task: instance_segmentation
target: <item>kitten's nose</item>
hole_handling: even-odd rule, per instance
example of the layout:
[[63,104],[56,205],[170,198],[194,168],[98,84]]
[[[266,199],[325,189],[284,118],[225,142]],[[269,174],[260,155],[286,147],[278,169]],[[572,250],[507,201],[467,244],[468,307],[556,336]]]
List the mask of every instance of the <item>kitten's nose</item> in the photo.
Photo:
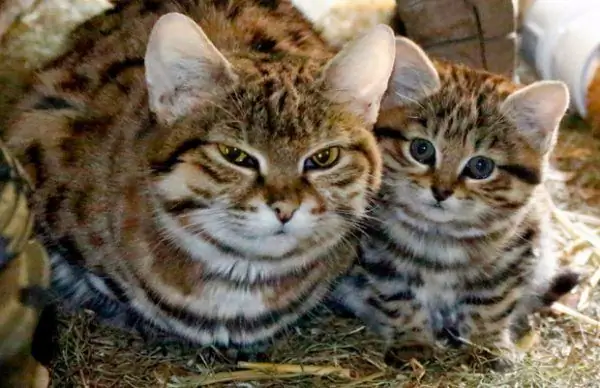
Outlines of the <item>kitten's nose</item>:
[[452,189],[444,188],[441,189],[435,186],[432,186],[431,189],[434,199],[438,202],[442,202],[448,198],[453,194],[453,190]]
[[273,204],[271,206],[277,217],[282,224],[287,223],[293,216],[298,207],[294,204],[287,202],[280,201]]

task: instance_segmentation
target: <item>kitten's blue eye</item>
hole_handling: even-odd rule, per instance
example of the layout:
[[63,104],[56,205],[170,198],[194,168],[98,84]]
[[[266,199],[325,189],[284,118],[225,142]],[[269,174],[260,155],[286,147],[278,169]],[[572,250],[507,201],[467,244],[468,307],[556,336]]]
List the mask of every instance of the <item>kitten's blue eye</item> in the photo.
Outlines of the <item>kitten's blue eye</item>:
[[416,138],[411,141],[410,147],[410,153],[413,158],[418,162],[426,165],[433,166],[435,163],[436,157],[435,159],[436,151],[434,145],[430,141],[420,138]]
[[493,172],[495,168],[495,162],[489,158],[482,156],[475,156],[468,161],[463,171],[462,175],[472,179],[480,180],[488,178]]

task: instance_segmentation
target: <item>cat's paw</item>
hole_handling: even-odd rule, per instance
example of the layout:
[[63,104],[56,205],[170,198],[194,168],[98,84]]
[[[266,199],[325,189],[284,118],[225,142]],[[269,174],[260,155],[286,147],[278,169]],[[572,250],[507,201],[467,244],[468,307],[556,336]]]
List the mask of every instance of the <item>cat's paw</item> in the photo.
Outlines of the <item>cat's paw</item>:
[[410,344],[405,344],[388,349],[385,353],[384,358],[384,362],[389,366],[397,368],[405,367],[412,359],[421,360],[426,360],[432,358],[433,354],[433,349],[430,345],[422,343],[412,343]]
[[485,370],[492,370],[499,373],[507,373],[513,371],[524,358],[524,354],[515,349],[495,349],[493,353],[486,351],[482,354],[480,351],[478,356],[473,355],[474,362],[480,365]]
[[501,373],[507,373],[512,371],[515,367],[515,361],[509,357],[502,356],[491,359],[489,363],[489,368],[496,372]]

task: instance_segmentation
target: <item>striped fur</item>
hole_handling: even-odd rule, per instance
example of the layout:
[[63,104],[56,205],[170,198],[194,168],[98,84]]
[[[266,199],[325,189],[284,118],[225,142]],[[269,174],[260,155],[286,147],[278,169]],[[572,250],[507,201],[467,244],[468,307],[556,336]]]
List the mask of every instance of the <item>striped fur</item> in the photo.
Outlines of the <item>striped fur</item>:
[[[376,56],[382,74],[371,101],[343,95],[344,85],[352,87],[355,73],[344,69],[361,63],[351,43],[345,56],[335,56],[287,0],[141,1],[117,2],[117,8],[88,22],[74,33],[73,50],[44,69],[6,131],[7,142],[37,180],[34,201],[40,236],[51,251],[53,286],[70,307],[93,309],[104,322],[198,345],[212,344],[244,348],[269,342],[322,301],[331,280],[349,267],[356,248],[356,234],[371,194],[378,189],[381,163],[369,116],[376,113],[393,65],[393,33],[383,25],[373,30],[384,57]],[[340,148],[339,160],[330,169],[303,170],[303,163],[316,152],[332,145]],[[251,167],[237,167],[220,155],[218,143],[241,148],[253,158]],[[184,12],[198,22],[202,30],[180,14],[172,14],[158,22],[159,16],[174,11]],[[278,212],[287,212],[288,222],[278,220]],[[166,92],[170,81],[183,83]],[[169,55],[182,57],[174,63]]]
[[[374,221],[361,244],[361,256],[356,266],[340,282],[333,295],[335,299],[386,339],[392,356],[405,360],[439,346],[459,346],[469,341],[502,353],[496,366],[505,366],[517,359],[510,328],[549,301],[542,296],[562,291],[561,286],[551,284],[557,268],[548,231],[549,213],[542,183],[557,124],[565,110],[568,95],[564,86],[555,84],[533,85],[547,90],[547,96],[517,94],[517,87],[504,78],[458,65],[439,62],[433,65],[417,45],[400,39],[397,45],[397,63],[388,97],[375,129],[383,155],[384,169],[382,188],[373,208]],[[478,180],[469,178],[464,172],[465,164],[474,154],[492,158],[496,167],[490,178]],[[429,139],[436,149],[435,160],[428,165],[417,161],[411,154],[411,141],[416,138]],[[513,98],[510,110],[503,104]],[[551,106],[549,114],[543,109],[547,104]],[[570,280],[558,280],[562,285]]]

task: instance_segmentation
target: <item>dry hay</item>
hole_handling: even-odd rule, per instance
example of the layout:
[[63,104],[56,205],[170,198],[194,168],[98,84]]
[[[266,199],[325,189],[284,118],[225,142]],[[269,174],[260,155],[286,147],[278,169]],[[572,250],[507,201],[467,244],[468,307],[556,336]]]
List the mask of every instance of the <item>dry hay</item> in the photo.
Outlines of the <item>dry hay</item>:
[[424,364],[415,361],[401,371],[384,365],[379,339],[372,337],[357,320],[338,318],[326,313],[316,318],[316,323],[298,329],[276,344],[268,364],[233,365],[216,350],[193,351],[161,346],[148,346],[139,338],[95,324],[92,315],[86,313],[62,321],[59,353],[53,368],[53,387],[153,387],[186,388],[200,386],[231,387],[468,387],[597,387],[597,367],[600,363],[600,305],[600,291],[594,287],[600,280],[600,210],[600,139],[592,136],[589,128],[576,118],[567,117],[553,161],[557,168],[551,175],[549,183],[557,207],[555,211],[557,252],[565,263],[571,263],[585,270],[586,278],[581,286],[541,319],[537,340],[525,360],[515,371],[505,374],[486,372],[482,365],[469,363],[462,354],[455,351],[438,355],[435,360]]

